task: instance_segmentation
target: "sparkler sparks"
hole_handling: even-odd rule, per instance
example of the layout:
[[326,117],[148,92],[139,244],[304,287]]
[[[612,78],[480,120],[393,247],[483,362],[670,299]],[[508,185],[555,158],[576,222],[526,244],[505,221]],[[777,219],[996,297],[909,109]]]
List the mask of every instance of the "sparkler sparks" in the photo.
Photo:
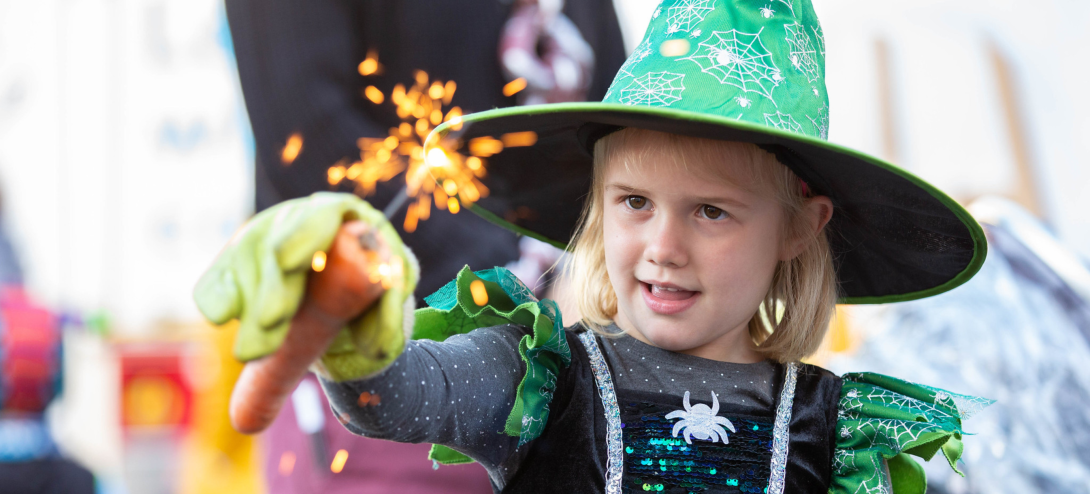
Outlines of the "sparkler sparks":
[[315,272],[319,272],[323,271],[326,265],[327,259],[326,253],[322,251],[318,251],[313,255],[312,262],[312,268]]
[[482,307],[488,303],[488,296],[486,288],[484,284],[481,280],[474,280],[470,285],[471,294],[475,304]]
[[358,72],[363,76],[367,76],[375,74],[381,69],[381,67],[377,59],[377,54],[373,51],[369,51],[365,60],[362,61],[358,66]]
[[331,464],[330,470],[334,473],[340,473],[343,469],[347,460],[348,456],[348,452],[343,449],[337,451]]
[[527,87],[527,82],[525,78],[520,77],[511,81],[504,86],[502,91],[505,96],[509,97],[514,95],[521,91]]
[[364,91],[364,96],[368,99],[375,104],[381,104],[384,100],[384,96],[382,92],[373,86],[368,86]]
[[303,136],[297,132],[290,135],[281,153],[281,160],[284,165],[289,165],[294,162],[302,150],[303,144]]
[[[364,197],[374,193],[377,183],[388,181],[401,174],[405,174],[405,193],[410,199],[403,225],[405,232],[414,232],[419,222],[429,219],[432,205],[455,214],[488,195],[489,189],[479,180],[487,175],[484,159],[500,152],[506,147],[528,146],[536,143],[537,137],[533,132],[507,133],[498,139],[487,137],[473,139],[468,144],[469,157],[457,151],[465,144],[460,139],[437,136],[426,142],[433,129],[446,121],[454,132],[462,128],[463,110],[456,106],[448,108],[457,88],[455,81],[432,80],[425,71],[416,71],[412,87],[397,83],[388,96],[374,86],[365,87],[363,95],[376,106],[388,102],[394,106],[401,123],[390,129],[387,138],[359,138],[360,159],[350,164],[346,162],[338,163],[327,170],[327,181],[334,186],[346,180],[354,183],[357,193]],[[510,96],[525,88],[526,80],[517,79],[505,86],[504,93]],[[360,74],[377,66],[377,55],[370,53],[364,63],[374,59],[374,65],[360,65]]]
[[284,452],[281,456],[278,469],[280,474],[283,476],[289,476],[293,471],[296,460],[296,455],[292,452]]

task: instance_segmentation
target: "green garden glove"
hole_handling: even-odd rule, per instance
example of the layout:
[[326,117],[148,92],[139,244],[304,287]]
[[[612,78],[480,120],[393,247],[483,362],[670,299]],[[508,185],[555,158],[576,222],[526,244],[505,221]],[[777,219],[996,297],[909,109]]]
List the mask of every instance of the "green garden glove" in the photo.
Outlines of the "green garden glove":
[[375,305],[341,331],[318,366],[318,371],[337,381],[361,378],[381,370],[400,354],[411,330],[412,296],[419,277],[419,270],[415,259],[384,215],[353,194],[320,192],[307,197],[286,201],[256,215],[236,234],[197,283],[193,294],[198,308],[207,319],[218,325],[237,318],[240,324],[234,347],[234,356],[241,361],[249,361],[272,353],[281,345],[305,293],[307,276],[315,252],[329,250],[343,221],[357,219],[372,227],[389,248],[391,262],[402,262],[402,277],[395,279]]

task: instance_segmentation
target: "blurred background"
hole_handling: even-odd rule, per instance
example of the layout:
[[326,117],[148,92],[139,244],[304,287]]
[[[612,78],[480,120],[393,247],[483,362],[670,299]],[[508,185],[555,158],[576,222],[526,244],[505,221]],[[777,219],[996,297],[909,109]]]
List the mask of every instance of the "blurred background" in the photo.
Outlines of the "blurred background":
[[[203,322],[190,297],[195,281],[232,234],[262,203],[262,156],[287,157],[294,132],[289,126],[264,126],[250,117],[258,115],[236,46],[252,46],[258,41],[238,39],[247,15],[263,16],[233,0],[0,0],[0,376],[6,401],[0,402],[0,462],[62,456],[92,472],[98,493],[307,492],[282,480],[300,474],[305,463],[320,485],[369,455],[334,453],[345,437],[273,446],[271,437],[239,437],[226,424],[226,396],[239,367],[229,358],[230,328],[212,329]],[[813,0],[824,27],[832,114],[829,139],[890,160],[947,191],[986,224],[991,247],[988,262],[977,279],[943,296],[894,306],[840,307],[826,347],[814,360],[835,371],[874,370],[1000,401],[967,425],[965,479],[928,467],[932,492],[1090,492],[1090,215],[1081,199],[1090,191],[1090,4],[1076,0]],[[620,61],[639,41],[657,1],[612,0],[613,44],[600,41],[611,32],[583,35],[603,62]],[[359,105],[384,64],[396,73],[397,61],[357,51],[342,80]],[[489,61],[507,104],[536,103],[512,64]],[[344,164],[335,156],[301,171],[320,185],[343,180]],[[511,241],[512,254],[495,258],[523,267],[531,280],[541,273],[528,265],[537,248]],[[300,397],[291,426],[314,438],[323,425],[305,421]],[[527,2],[477,1],[497,14],[501,27],[507,12]],[[306,84],[280,90],[278,98],[306,98]],[[321,447],[331,451],[310,456],[291,448]],[[446,49],[441,32],[431,34],[437,54]],[[586,24],[570,4],[564,10],[577,26]],[[494,54],[501,29],[485,35]],[[307,152],[307,134],[298,137],[296,155]],[[459,91],[471,92],[476,82],[457,80]],[[417,460],[424,471],[433,465],[421,455]],[[293,14],[305,25],[308,8]]]

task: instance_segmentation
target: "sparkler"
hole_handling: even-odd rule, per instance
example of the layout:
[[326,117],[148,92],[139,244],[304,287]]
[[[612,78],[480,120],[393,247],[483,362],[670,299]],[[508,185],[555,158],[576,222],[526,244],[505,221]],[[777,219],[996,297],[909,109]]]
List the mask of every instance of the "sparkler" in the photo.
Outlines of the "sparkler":
[[[431,80],[425,71],[416,71],[411,88],[397,83],[388,96],[374,86],[367,86],[363,91],[363,96],[377,106],[389,101],[402,123],[390,129],[386,138],[360,138],[357,143],[360,150],[360,159],[350,164],[343,161],[327,169],[327,180],[333,186],[347,180],[355,183],[356,193],[364,197],[374,193],[377,183],[389,181],[404,172],[406,185],[384,212],[389,219],[406,203],[410,201],[402,228],[407,232],[414,232],[419,222],[429,219],[432,206],[455,214],[488,195],[489,189],[479,180],[487,175],[485,159],[500,152],[505,148],[532,145],[538,137],[533,132],[507,133],[499,139],[484,137],[469,140],[467,156],[457,151],[465,144],[459,138],[434,136],[431,141],[426,141],[434,128],[447,121],[453,131],[460,130],[463,111],[457,106],[449,107],[457,87],[454,81]],[[359,65],[361,75],[375,74],[381,68],[374,53],[369,53],[368,58]],[[504,93],[521,88],[505,87]]]

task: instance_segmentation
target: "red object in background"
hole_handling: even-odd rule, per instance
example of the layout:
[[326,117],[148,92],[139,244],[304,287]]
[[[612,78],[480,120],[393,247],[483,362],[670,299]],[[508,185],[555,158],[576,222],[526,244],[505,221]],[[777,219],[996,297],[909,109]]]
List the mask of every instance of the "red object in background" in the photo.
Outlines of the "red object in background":
[[161,430],[182,430],[189,426],[193,399],[193,391],[184,375],[183,362],[185,355],[183,346],[174,344],[127,344],[118,346],[121,363],[121,414],[122,424],[127,431],[156,429]]
[[0,409],[9,412],[42,413],[58,391],[61,368],[61,333],[56,316],[49,311],[30,302],[21,286],[5,286],[0,291],[0,317],[2,321],[0,328],[0,398]]

